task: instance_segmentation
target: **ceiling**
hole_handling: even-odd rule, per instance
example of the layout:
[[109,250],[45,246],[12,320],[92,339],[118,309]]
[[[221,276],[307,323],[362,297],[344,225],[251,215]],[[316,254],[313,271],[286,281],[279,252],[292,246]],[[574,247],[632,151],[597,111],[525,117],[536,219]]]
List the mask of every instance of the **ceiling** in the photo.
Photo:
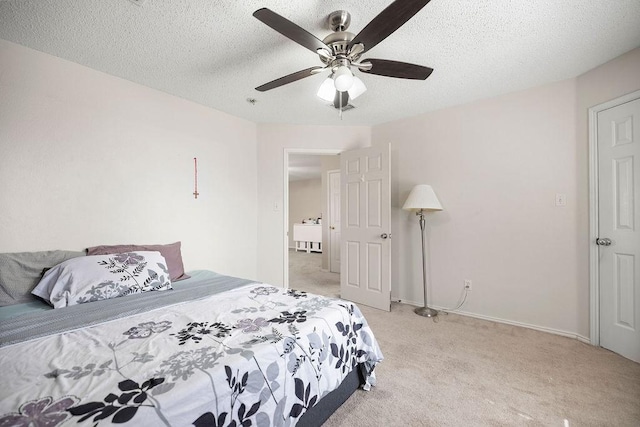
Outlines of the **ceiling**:
[[350,32],[357,33],[389,4],[391,0],[345,1],[317,0],[80,0],[0,0],[0,38],[44,52],[259,123],[338,125],[372,125],[577,76],[640,45],[640,1],[636,0],[472,0],[433,0],[409,21],[362,57],[390,59],[428,66],[436,71],[425,81],[403,80],[355,72],[364,82],[369,90],[352,102],[357,108],[345,112],[341,119],[337,111],[315,96],[317,91],[327,72],[265,92],[256,92],[255,87],[285,75],[321,64],[317,55],[281,35],[253,17],[254,10],[266,7],[292,21],[321,39],[330,33],[326,19],[332,11],[344,9],[351,13]]

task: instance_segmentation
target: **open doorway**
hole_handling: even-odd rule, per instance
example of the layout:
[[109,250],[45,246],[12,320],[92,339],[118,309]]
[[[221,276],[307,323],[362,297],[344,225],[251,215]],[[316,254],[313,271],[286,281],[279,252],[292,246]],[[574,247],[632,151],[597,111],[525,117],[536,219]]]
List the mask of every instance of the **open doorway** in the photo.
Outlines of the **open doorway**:
[[340,245],[340,214],[339,173],[340,161],[337,152],[325,152],[328,150],[289,150],[285,155],[286,174],[285,199],[287,237],[285,255],[285,278],[289,288],[337,298],[340,293],[339,255]]

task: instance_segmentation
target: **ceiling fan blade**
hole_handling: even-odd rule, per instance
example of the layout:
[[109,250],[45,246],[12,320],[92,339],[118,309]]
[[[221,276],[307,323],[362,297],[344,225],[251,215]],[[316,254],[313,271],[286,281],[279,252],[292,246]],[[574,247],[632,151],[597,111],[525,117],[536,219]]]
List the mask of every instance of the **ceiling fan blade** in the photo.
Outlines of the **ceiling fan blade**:
[[281,86],[313,75],[317,73],[316,69],[317,70],[322,70],[325,68],[323,67],[316,66],[290,74],[272,81],[255,88],[257,90],[262,92],[270,90]]
[[336,109],[343,109],[348,105],[349,99],[349,95],[347,91],[341,92],[336,90],[336,94],[334,98],[334,102],[333,104]]
[[397,0],[392,3],[364,27],[349,44],[349,49],[361,42],[368,53],[372,48],[391,34],[404,24],[426,5],[431,0]]
[[360,70],[365,73],[397,78],[421,80],[427,79],[433,71],[433,69],[428,67],[403,62],[380,59],[367,59],[363,61],[363,66],[371,62],[371,69],[361,68]]
[[297,43],[316,53],[318,49],[323,49],[331,52],[331,49],[327,45],[307,31],[285,18],[267,8],[262,8],[253,12],[253,16],[262,22],[283,35]]

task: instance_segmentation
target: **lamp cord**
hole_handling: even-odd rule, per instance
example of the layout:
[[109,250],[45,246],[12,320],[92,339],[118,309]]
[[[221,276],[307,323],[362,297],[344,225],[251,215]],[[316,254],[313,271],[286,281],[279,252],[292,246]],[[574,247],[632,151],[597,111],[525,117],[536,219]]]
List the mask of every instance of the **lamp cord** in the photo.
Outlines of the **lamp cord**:
[[[422,209],[416,213],[419,217],[419,222],[421,230],[422,257],[423,283],[424,307],[428,307],[427,299],[426,282],[426,271],[425,248],[425,224],[424,213]],[[456,307],[452,308],[445,308],[438,310],[448,315],[450,311],[451,313],[459,309],[463,306],[466,301],[468,295],[469,289],[465,286],[463,286],[461,294],[459,298],[460,303]],[[437,323],[437,316],[432,319]]]
[[438,310],[443,312],[448,315],[448,312],[452,312],[457,310],[461,308],[464,304],[466,301],[468,294],[469,290],[464,285],[463,287],[461,297],[459,297],[459,301],[461,298],[461,302],[454,308],[445,308]]

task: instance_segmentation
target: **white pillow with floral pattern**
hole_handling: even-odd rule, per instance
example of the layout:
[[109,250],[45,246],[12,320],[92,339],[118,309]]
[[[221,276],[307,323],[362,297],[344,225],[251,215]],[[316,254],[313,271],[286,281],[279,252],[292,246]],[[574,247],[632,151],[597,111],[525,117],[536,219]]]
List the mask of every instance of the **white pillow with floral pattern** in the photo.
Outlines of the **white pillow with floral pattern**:
[[31,293],[46,300],[55,308],[59,308],[84,303],[119,297],[143,292],[172,289],[170,278],[164,257],[158,251],[138,251],[116,254],[89,256],[71,259],[61,263],[48,270]]

